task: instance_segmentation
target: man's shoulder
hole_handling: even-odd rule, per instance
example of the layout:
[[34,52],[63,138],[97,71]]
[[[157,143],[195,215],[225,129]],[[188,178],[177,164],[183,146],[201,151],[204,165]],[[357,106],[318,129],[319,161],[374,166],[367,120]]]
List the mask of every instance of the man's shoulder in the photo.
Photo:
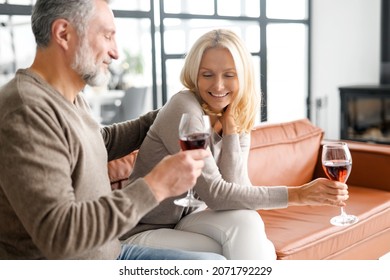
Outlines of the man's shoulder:
[[43,96],[43,90],[39,86],[39,85],[28,73],[25,69],[19,69],[16,73],[14,77],[3,86],[0,90],[0,102],[7,102],[8,104],[13,103],[23,103],[35,101],[37,100],[32,92],[38,94],[41,92]]
[[44,115],[49,119],[54,119],[63,108],[66,107],[66,102],[64,98],[52,88],[40,81],[34,76],[23,70],[18,70],[14,78],[1,88],[0,93],[0,122],[4,123],[11,119],[14,121],[17,119],[22,119],[21,116],[25,116],[25,118],[39,118]]

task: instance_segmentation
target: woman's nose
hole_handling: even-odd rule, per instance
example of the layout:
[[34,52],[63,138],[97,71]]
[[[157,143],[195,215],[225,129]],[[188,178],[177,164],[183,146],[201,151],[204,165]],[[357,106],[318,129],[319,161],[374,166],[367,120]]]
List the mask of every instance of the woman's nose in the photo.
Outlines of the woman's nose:
[[225,85],[224,87],[224,81],[222,77],[217,77],[215,83],[214,88],[215,86],[215,89],[219,91],[224,89]]

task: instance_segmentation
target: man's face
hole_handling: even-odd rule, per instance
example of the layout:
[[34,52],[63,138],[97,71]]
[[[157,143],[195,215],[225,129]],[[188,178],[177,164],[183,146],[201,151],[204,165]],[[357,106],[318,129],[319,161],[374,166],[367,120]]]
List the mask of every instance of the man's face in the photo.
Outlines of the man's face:
[[110,75],[108,67],[112,60],[118,58],[117,48],[115,38],[115,29],[114,18],[112,12],[104,1],[97,0],[94,14],[89,22],[89,25],[86,30],[86,34],[81,37],[72,65],[72,68],[81,76],[85,83],[91,86],[100,86],[105,85],[109,82]]

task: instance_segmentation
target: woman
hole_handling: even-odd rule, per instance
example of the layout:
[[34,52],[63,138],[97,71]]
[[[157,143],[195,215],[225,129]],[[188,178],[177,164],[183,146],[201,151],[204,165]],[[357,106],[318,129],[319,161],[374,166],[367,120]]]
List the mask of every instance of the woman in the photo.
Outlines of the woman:
[[344,205],[343,201],[348,198],[345,184],[330,181],[326,179],[320,179],[299,187],[253,187],[248,177],[247,164],[250,145],[250,131],[254,123],[259,100],[255,85],[254,73],[251,56],[238,36],[230,30],[214,30],[200,37],[187,55],[181,75],[181,81],[187,89],[175,94],[160,111],[146,138],[140,149],[131,180],[144,176],[165,156],[179,151],[178,130],[181,115],[186,112],[196,115],[208,114],[213,128],[210,146],[213,157],[205,159],[205,166],[194,188],[195,192],[207,205],[209,209],[190,214],[192,210],[178,206],[173,203],[174,198],[164,200],[160,205],[143,217],[137,227],[127,235],[127,242],[143,245],[163,247],[170,247],[200,251],[210,251],[222,254],[228,259],[275,259],[275,251],[273,245],[267,238],[262,220],[255,210],[260,209],[283,208],[289,205],[321,204]]

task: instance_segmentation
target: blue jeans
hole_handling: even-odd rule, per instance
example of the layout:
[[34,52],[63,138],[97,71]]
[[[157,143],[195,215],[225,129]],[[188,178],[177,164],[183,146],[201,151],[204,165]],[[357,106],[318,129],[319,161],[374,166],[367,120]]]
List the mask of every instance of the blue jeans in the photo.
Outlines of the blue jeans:
[[122,244],[121,252],[117,259],[120,260],[226,260],[223,256],[218,254],[206,252],[196,252],[180,250],[172,249],[160,249],[136,245]]

